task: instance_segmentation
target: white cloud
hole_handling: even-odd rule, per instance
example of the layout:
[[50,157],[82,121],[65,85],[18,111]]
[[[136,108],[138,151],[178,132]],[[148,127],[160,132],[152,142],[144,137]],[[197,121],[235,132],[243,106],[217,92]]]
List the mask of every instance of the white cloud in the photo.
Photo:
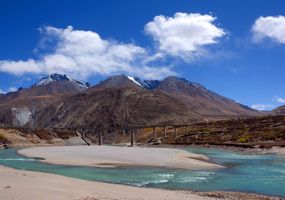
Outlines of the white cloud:
[[14,92],[18,90],[16,87],[9,87],[6,91],[1,89],[0,90],[0,94],[5,94],[10,92]]
[[279,43],[285,44],[285,16],[274,16],[262,17],[262,16],[257,19],[252,27],[253,37],[254,41],[256,42],[260,42],[265,39],[268,38],[273,40]]
[[277,107],[281,105],[279,104],[284,104],[285,102],[285,98],[282,98],[276,95],[270,100],[272,100],[271,104],[255,104],[250,107],[257,110],[265,111],[268,110],[272,110],[272,109]]
[[[32,59],[16,61],[5,60],[0,62],[0,71],[18,75],[22,75],[28,73],[39,74],[62,73],[71,75],[77,78],[84,79],[93,74],[106,75],[112,75],[120,73],[124,73],[145,78],[155,78],[159,79],[169,75],[174,75],[175,73],[168,67],[160,67],[148,66],[144,61],[151,57],[145,49],[132,43],[124,43],[102,39],[96,32],[79,30],[75,30],[70,26],[64,29],[49,26],[39,29],[43,35],[43,39],[40,47],[51,52],[40,55],[40,59]],[[51,42],[53,45],[50,50],[46,41]]]
[[21,75],[27,73],[42,73],[42,71],[39,65],[36,61],[32,59],[29,59],[26,61],[21,60],[17,61],[12,61],[8,60],[4,61],[0,61],[0,71],[1,71],[17,75]]
[[18,90],[16,87],[9,87],[8,90],[8,92],[14,92]]
[[[97,33],[93,31],[77,30],[70,26],[66,28],[59,28],[48,26],[39,29],[42,36],[36,51],[38,59],[29,58],[25,60],[0,60],[0,71],[20,76],[27,73],[40,75],[56,73],[68,74],[76,78],[85,79],[92,75],[101,75],[106,76],[124,73],[130,75],[148,79],[160,79],[170,75],[175,75],[171,61],[169,56],[181,58],[187,62],[201,56],[207,55],[206,46],[217,43],[219,38],[223,37],[225,34],[224,30],[214,25],[215,17],[208,15],[180,13],[176,13],[174,17],[156,16],[153,21],[146,24],[145,31],[154,38],[158,45],[158,48],[144,48],[133,43],[125,43],[117,41],[104,39]],[[167,67],[165,63],[168,63]]]
[[217,43],[219,38],[223,37],[226,34],[224,30],[213,24],[216,18],[211,15],[192,14],[182,13],[177,13],[172,17],[168,17],[161,15],[156,17],[150,22],[146,24],[145,28],[145,32],[149,35],[153,37],[158,46],[159,51],[163,52],[171,56],[178,57],[182,58],[185,61],[189,62],[198,57],[206,55],[205,46]]
[[275,107],[273,106],[275,105],[267,104],[255,104],[250,107],[253,109],[254,109],[262,111],[270,110]]
[[282,98],[278,96],[274,96],[273,100],[278,103],[285,103],[285,98]]

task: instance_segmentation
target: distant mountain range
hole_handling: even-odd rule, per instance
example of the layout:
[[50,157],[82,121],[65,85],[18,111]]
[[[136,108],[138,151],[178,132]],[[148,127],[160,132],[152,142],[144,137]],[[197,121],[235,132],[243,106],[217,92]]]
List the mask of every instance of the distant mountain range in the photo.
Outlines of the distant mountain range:
[[103,81],[92,87],[87,83],[83,83],[72,78],[66,75],[54,74],[43,78],[29,88],[23,89],[0,96],[0,124],[4,125],[42,127],[86,127],[90,129],[98,127],[118,127],[134,125],[147,125],[171,123],[174,124],[188,124],[203,121],[254,116],[259,116],[261,113],[248,107],[238,103],[230,99],[217,94],[209,90],[197,83],[191,82],[185,79],[172,76],[168,77],[161,81],[157,80],[142,80],[138,78],[123,75],[113,76]]
[[271,112],[275,115],[285,115],[285,105],[278,107]]

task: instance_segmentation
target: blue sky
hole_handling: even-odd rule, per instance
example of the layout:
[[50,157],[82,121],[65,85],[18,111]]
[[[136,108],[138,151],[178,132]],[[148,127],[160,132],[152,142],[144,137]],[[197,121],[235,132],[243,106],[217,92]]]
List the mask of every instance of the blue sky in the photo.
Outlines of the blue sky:
[[60,1],[53,0],[45,1],[28,0],[24,1],[2,0],[0,4],[0,90],[6,92],[22,86],[28,87],[42,77],[50,73],[67,73],[82,81],[88,81],[94,84],[108,76],[123,73],[147,79],[160,78],[170,75],[181,76],[189,80],[201,83],[208,88],[220,94],[231,98],[239,102],[256,108],[269,110],[285,103],[284,79],[285,67],[285,5],[283,0],[253,0],[249,1],[243,0],[178,0],[144,0]]

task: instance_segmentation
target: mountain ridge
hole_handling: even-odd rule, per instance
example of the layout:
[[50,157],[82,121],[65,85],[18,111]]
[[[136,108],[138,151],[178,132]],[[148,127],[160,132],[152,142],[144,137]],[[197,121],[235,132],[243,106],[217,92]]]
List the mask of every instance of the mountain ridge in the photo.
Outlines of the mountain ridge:
[[14,92],[10,92],[4,95],[0,95],[0,125],[3,124],[13,126],[22,126],[29,122],[32,116],[41,109],[46,106],[53,102],[57,101],[58,99],[65,98],[73,94],[79,93],[88,88],[86,87],[82,87],[81,83],[74,81],[65,75],[52,74],[52,75],[42,78],[38,83],[42,80],[50,80],[44,84],[34,84],[28,88],[21,88]]
[[88,82],[84,83],[75,79],[74,79],[69,76],[65,74],[60,74],[54,73],[42,78],[36,83],[31,86],[32,87],[43,85],[46,85],[53,82],[60,81],[69,81],[73,82],[77,84],[84,89],[86,89],[91,86],[90,85]]
[[280,106],[271,111],[272,114],[277,115],[285,115],[285,105],[281,105],[283,106]]
[[96,85],[91,88],[97,89],[101,89],[113,87],[128,87],[148,90],[152,90],[159,91],[178,99],[187,105],[190,109],[195,110],[199,113],[206,117],[211,118],[215,118],[218,116],[222,119],[223,117],[230,116],[234,117],[243,116],[250,116],[259,115],[259,112],[245,105],[240,104],[233,100],[220,95],[214,92],[209,90],[201,84],[195,82],[189,81],[186,79],[173,76],[169,76],[162,80],[142,80],[136,77],[132,77],[128,76],[121,74],[123,75],[112,76],[108,78]]
[[[257,116],[261,113],[213,92],[198,83],[192,82],[185,79],[172,76],[166,78],[162,80],[142,80],[136,77],[127,76],[123,74],[110,77],[91,87],[85,83],[73,79],[66,75],[56,74],[52,74],[43,78],[29,88],[25,88],[2,96],[0,96],[0,124],[7,123],[14,125],[21,125],[30,124],[30,120],[34,117],[33,124],[38,124],[43,125],[43,123],[37,120],[34,116],[38,114],[46,117],[45,121],[53,125],[54,118],[53,113],[47,112],[49,109],[69,107],[74,107],[68,102],[73,98],[73,103],[79,107],[83,105],[76,104],[76,99],[82,103],[88,105],[92,108],[98,104],[105,106],[105,110],[101,113],[97,113],[96,118],[101,118],[107,121],[105,125],[118,124],[122,125],[122,117],[111,112],[122,112],[123,104],[133,105],[133,101],[138,103],[141,110],[137,110],[136,106],[131,106],[129,112],[138,113],[134,116],[144,115],[143,123],[153,123],[154,116],[149,118],[150,115],[144,114],[145,110],[164,116],[157,121],[164,122],[169,121],[176,122],[175,118],[179,119],[180,115],[189,121],[196,121],[225,119],[239,117]],[[84,115],[79,115],[78,121],[84,118],[89,119],[88,114]],[[119,97],[118,101],[110,92],[110,88]],[[75,120],[66,116],[70,121],[63,120],[65,125]],[[132,123],[139,122],[140,118],[136,117],[131,119]],[[94,94],[100,94],[102,99],[93,97]],[[119,96],[128,96],[124,100],[120,100]],[[108,116],[114,116],[108,119],[102,115],[104,114]],[[156,111],[160,106],[163,111]],[[92,96],[94,102],[87,98]],[[169,117],[162,113],[168,112]],[[70,113],[71,117],[78,114]],[[46,116],[45,113],[50,113],[51,116]],[[120,109],[115,109],[114,104]],[[179,109],[183,106],[183,112]],[[113,106],[113,110],[108,109]],[[102,108],[97,107],[98,111]],[[78,112],[75,108],[74,112]],[[46,123],[45,126],[50,126]]]

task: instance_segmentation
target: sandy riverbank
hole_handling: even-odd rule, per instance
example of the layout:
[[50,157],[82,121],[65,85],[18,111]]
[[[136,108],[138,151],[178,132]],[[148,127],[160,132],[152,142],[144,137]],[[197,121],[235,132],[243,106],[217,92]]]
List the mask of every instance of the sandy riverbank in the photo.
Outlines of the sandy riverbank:
[[274,197],[266,197],[261,195],[230,192],[207,192],[195,193],[188,191],[175,191],[147,188],[141,188],[97,182],[82,180],[51,174],[19,170],[6,167],[0,165],[0,199],[27,200],[86,200],[132,200],[136,199],[145,200],[219,200],[217,199],[229,200],[283,200],[282,198]]
[[200,200],[216,200],[213,198],[203,197],[189,192],[177,191],[173,191],[145,188],[138,188],[113,184],[101,183],[88,181],[75,179],[57,175],[51,174],[18,170],[6,167],[0,166],[0,199],[6,200],[10,199],[19,200],[73,200],[115,200],[131,200],[135,199],[146,200]]
[[30,157],[37,157],[44,158],[44,162],[55,164],[82,166],[96,166],[103,167],[126,166],[143,166],[156,167],[177,168],[193,170],[200,169],[206,169],[221,168],[221,166],[208,162],[207,156],[187,152],[179,149],[163,148],[153,148],[131,147],[100,146],[61,146],[59,147],[38,147],[19,150],[20,154]]
[[282,156],[280,155],[284,156],[285,154],[285,148],[283,147],[273,147],[269,149],[264,149],[266,150],[262,149],[261,152],[265,154],[267,153],[270,153],[278,155]]

